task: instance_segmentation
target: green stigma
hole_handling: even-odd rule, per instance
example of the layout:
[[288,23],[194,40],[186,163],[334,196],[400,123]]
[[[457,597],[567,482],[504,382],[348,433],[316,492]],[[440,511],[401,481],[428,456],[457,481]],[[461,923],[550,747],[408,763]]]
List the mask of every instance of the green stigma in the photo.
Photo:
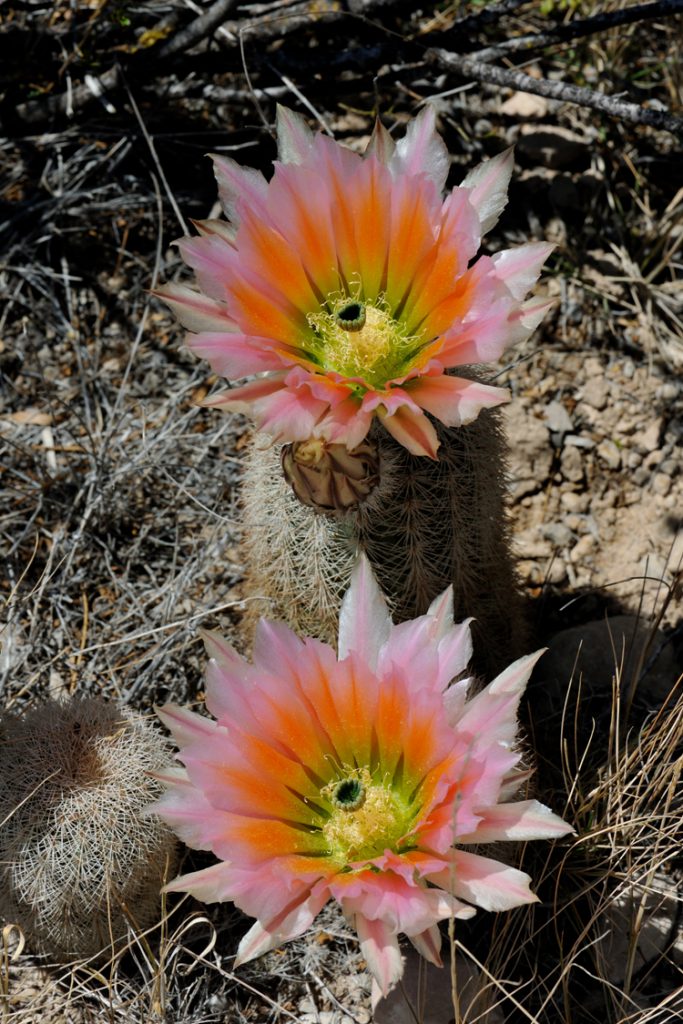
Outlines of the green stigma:
[[365,307],[359,302],[349,302],[335,313],[337,324],[344,330],[353,332],[361,330],[365,324],[366,320],[366,314]]
[[350,812],[358,810],[365,803],[366,795],[365,789],[361,781],[356,778],[349,778],[338,782],[331,793],[329,798],[334,807],[340,810]]

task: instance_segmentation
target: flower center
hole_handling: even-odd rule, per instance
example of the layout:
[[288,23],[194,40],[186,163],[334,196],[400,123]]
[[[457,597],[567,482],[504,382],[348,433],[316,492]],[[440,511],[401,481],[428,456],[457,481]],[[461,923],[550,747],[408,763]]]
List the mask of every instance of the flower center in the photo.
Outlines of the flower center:
[[343,779],[334,781],[324,788],[321,795],[331,803],[331,815],[323,826],[322,832],[332,856],[344,863],[374,858],[383,854],[387,848],[394,849],[405,834],[409,832],[413,814],[397,793],[388,786],[375,782],[367,768],[349,769]]
[[422,348],[421,336],[409,334],[404,324],[394,318],[382,299],[370,304],[344,296],[336,298],[329,297],[325,307],[319,312],[307,315],[312,331],[312,345],[314,357],[325,368],[346,377],[360,377],[372,388],[383,388],[390,380],[404,375],[409,369],[412,361]]

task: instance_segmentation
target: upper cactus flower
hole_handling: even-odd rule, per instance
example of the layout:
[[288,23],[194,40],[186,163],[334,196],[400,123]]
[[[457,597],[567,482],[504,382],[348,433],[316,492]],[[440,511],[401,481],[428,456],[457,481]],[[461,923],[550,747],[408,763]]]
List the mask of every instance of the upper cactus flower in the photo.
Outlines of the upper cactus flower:
[[239,945],[237,963],[247,961],[304,932],[329,899],[337,900],[357,931],[378,992],[386,993],[403,972],[397,934],[403,931],[426,958],[439,965],[440,919],[472,917],[476,906],[497,911],[534,901],[526,873],[465,849],[468,844],[558,837],[572,828],[536,800],[512,801],[518,785],[513,774],[520,755],[514,749],[518,703],[538,654],[518,660],[475,697],[468,697],[468,678],[448,684],[465,670],[471,651],[468,623],[453,624],[452,594],[447,590],[422,617],[394,626],[366,561],[360,561],[343,604],[340,619],[338,660],[329,646],[312,639],[301,641],[286,626],[260,621],[252,667],[223,640],[210,634],[206,702],[217,722],[170,704],[159,712],[181,748],[178,756],[185,766],[160,776],[170,787],[153,808],[190,847],[213,851],[221,862],[170,882],[166,889],[190,892],[204,901],[231,901],[258,920]]
[[405,137],[396,145],[379,122],[363,158],[322,134],[313,135],[299,115],[281,107],[278,112],[279,158],[270,183],[259,173],[220,156],[214,158],[220,196],[228,221],[199,222],[200,237],[180,240],[181,256],[195,271],[200,291],[174,284],[158,291],[190,331],[188,347],[208,360],[217,373],[228,378],[265,374],[216,398],[211,403],[250,412],[259,427],[283,441],[307,440],[313,435],[354,448],[365,437],[376,414],[389,432],[414,454],[435,457],[439,439],[426,413],[452,427],[473,421],[481,410],[508,400],[507,391],[447,373],[454,367],[496,360],[506,346],[529,335],[542,318],[549,304],[523,302],[553,246],[541,242],[474,259],[483,236],[495,223],[506,202],[512,163],[511,150],[478,166],[445,199],[441,199],[450,161],[443,142],[434,129],[434,112],[428,105],[408,127]]

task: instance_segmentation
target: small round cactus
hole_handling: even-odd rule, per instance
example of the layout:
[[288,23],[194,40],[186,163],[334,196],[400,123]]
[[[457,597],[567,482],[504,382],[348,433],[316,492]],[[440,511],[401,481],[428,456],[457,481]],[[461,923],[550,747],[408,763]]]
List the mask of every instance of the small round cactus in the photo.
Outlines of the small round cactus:
[[175,867],[178,846],[171,832],[157,819],[140,813],[164,788],[149,774],[169,764],[167,743],[145,720],[133,712],[96,698],[84,697],[63,702],[52,701],[32,709],[20,717],[5,716],[0,725],[0,915],[19,924],[39,950],[60,959],[90,957],[109,950],[127,934],[129,924],[137,930],[151,925],[158,919],[160,887]]

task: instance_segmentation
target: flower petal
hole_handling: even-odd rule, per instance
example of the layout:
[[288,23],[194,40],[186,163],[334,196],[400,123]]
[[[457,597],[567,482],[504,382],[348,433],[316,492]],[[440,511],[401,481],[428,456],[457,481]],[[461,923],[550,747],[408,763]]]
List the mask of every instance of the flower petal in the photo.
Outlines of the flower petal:
[[507,192],[514,164],[513,148],[509,148],[493,158],[480,164],[467,174],[459,187],[470,189],[470,200],[479,217],[482,235],[486,234],[495,224],[507,203]]
[[395,154],[389,166],[394,174],[415,176],[421,174],[427,174],[441,192],[444,187],[450,166],[450,160],[448,151],[441,137],[435,130],[436,112],[432,104],[426,103],[415,119],[410,121],[405,135],[397,144]]
[[380,405],[377,410],[377,414],[390,434],[412,454],[436,459],[439,442],[435,429],[424,414],[417,412],[406,406],[397,408],[392,414],[388,414]]
[[361,554],[353,571],[349,588],[343,600],[340,613],[338,651],[340,660],[345,658],[354,651],[371,669],[375,670],[380,649],[390,636],[392,625],[385,599],[372,572],[369,561],[365,555]]
[[495,805],[481,809],[481,820],[474,832],[458,836],[458,843],[487,843],[501,840],[522,841],[557,838],[574,831],[571,825],[553,813],[551,809],[535,800]]
[[196,355],[206,360],[215,372],[221,376],[234,379],[272,370],[280,370],[287,362],[273,347],[273,341],[239,333],[205,332],[186,336],[186,347]]
[[232,159],[216,154],[211,156],[214,166],[214,171],[218,186],[219,195],[226,217],[234,223],[239,223],[239,206],[265,211],[268,185],[261,172],[241,165]]
[[276,124],[278,148],[278,157],[284,163],[300,164],[306,159],[310,152],[314,137],[303,116],[277,103],[276,112]]
[[191,331],[217,331],[226,332],[238,330],[236,323],[228,316],[226,306],[195,289],[182,284],[160,286],[150,293],[159,298],[171,308],[182,325]]
[[414,400],[424,409],[447,426],[462,426],[475,420],[482,409],[490,408],[508,402],[511,396],[507,389],[487,385],[482,383],[448,375],[424,376],[407,383],[406,389]]
[[309,890],[305,889],[262,924],[258,920],[240,942],[234,964],[237,967],[294,938],[306,931],[327,901],[328,895],[324,889],[314,894]]
[[503,281],[515,299],[522,300],[537,281],[544,263],[555,248],[554,244],[541,242],[523,245],[496,253],[492,258],[498,278]]
[[430,875],[431,881],[453,893],[457,897],[467,900],[485,910],[494,911],[508,910],[523,904],[537,902],[537,898],[529,889],[530,877],[524,873],[490,858],[456,849],[452,855],[452,866],[437,875]]
[[367,920],[362,914],[356,914],[354,920],[360,942],[361,950],[370,971],[377,983],[382,995],[386,996],[403,974],[403,961],[399,948],[397,937],[382,920]]

